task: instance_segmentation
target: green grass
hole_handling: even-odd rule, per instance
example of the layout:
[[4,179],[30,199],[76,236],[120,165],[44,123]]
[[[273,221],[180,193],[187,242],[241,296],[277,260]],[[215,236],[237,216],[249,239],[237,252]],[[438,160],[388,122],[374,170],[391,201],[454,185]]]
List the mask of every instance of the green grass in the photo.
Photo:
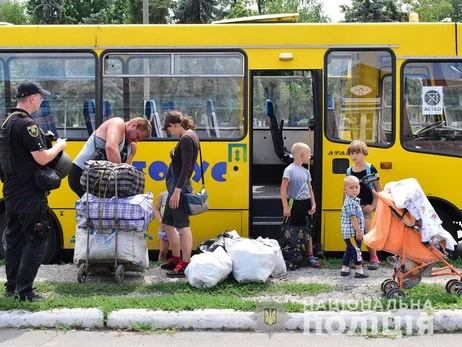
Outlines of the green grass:
[[[290,283],[240,284],[231,280],[227,280],[210,289],[197,289],[192,287],[186,282],[146,284],[138,284],[88,283],[82,284],[74,283],[36,282],[38,293],[48,297],[47,301],[39,303],[16,302],[7,298],[0,298],[0,310],[24,309],[36,311],[58,308],[97,308],[107,313],[113,310],[128,308],[135,308],[173,311],[207,309],[232,309],[242,311],[252,311],[256,309],[256,304],[261,301],[254,298],[267,297],[270,301],[272,297],[281,296],[299,296],[306,297],[334,290],[334,286],[328,284],[308,283]],[[287,305],[287,311],[303,312],[303,304]]]

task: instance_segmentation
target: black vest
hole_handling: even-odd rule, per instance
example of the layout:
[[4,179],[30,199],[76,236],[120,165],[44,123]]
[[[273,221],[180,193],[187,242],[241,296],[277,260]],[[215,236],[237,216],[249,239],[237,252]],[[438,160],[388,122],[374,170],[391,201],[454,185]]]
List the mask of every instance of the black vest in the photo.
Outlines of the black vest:
[[27,162],[18,163],[15,157],[14,151],[11,146],[11,132],[17,120],[22,117],[28,117],[28,115],[19,111],[15,111],[7,116],[0,128],[0,177],[3,183],[5,175],[16,175],[24,177],[33,176],[38,166],[35,160]]

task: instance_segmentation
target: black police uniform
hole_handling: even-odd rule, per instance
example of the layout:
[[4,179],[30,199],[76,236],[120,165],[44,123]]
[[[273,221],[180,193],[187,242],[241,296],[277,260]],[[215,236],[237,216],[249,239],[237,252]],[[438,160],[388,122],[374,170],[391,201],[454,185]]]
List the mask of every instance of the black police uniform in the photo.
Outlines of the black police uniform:
[[27,112],[21,109],[14,108],[10,114],[14,114],[2,125],[0,153],[1,174],[3,183],[3,195],[5,200],[7,225],[6,241],[7,245],[6,254],[6,269],[7,281],[5,285],[7,289],[12,291],[16,290],[21,298],[27,298],[34,295],[33,290],[33,284],[44,255],[46,238],[49,230],[46,193],[35,186],[33,177],[39,166],[31,154],[32,151],[39,151],[46,150],[45,140],[37,123]]

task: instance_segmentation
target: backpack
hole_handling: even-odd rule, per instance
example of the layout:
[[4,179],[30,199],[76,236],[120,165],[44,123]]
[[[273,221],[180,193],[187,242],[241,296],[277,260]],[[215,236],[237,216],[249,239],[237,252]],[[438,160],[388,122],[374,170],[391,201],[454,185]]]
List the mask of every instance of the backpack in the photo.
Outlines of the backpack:
[[[371,167],[372,166],[370,163],[366,163],[366,175],[370,175],[372,174]],[[348,176],[352,175],[352,167],[354,166],[350,166],[346,171],[346,175]],[[371,182],[369,183],[369,187],[371,190],[375,190],[375,186],[374,186],[373,182]],[[363,183],[362,179],[359,179],[360,183]]]

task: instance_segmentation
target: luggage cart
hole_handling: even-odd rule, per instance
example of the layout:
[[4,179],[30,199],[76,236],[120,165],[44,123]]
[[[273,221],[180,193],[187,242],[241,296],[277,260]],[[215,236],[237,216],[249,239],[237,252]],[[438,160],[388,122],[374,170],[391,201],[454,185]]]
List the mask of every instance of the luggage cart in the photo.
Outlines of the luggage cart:
[[[90,259],[90,248],[91,230],[94,230],[91,225],[90,220],[90,214],[89,193],[86,194],[87,233],[86,238],[86,258],[78,261],[78,268],[77,279],[79,283],[85,283],[91,271],[100,268],[107,268],[114,272],[114,282],[118,284],[122,282],[126,270],[131,271],[145,271],[140,266],[131,263],[127,261],[119,260],[118,246],[120,229],[119,224],[118,187],[117,170],[113,168],[101,167],[95,167],[87,171],[86,182],[86,191],[89,192],[89,173],[94,170],[98,170],[102,172],[106,171],[110,171],[109,175],[114,175],[115,195],[115,207],[114,216],[115,220],[114,239],[115,237],[114,255],[113,259]],[[100,224],[100,230],[102,230],[101,223]]]

